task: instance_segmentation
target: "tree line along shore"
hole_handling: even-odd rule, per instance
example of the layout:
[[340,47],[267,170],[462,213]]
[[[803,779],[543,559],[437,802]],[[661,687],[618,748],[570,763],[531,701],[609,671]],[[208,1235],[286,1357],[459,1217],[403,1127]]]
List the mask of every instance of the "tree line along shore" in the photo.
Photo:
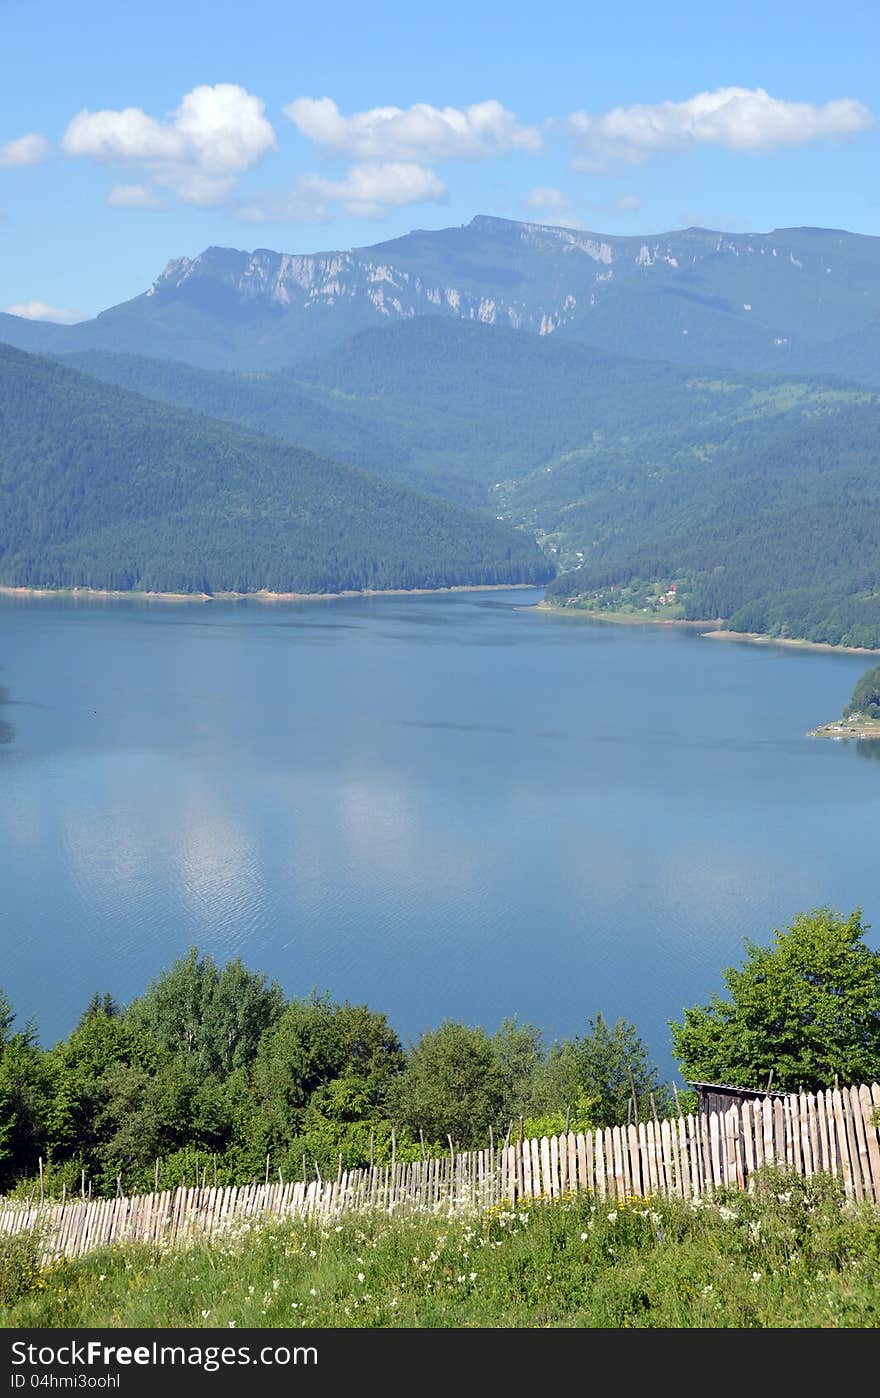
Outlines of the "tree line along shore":
[[512,1128],[537,1137],[677,1112],[690,1081],[726,1082],[749,1088],[811,1089],[880,1079],[880,954],[869,947],[860,913],[845,917],[826,908],[799,915],[763,947],[747,941],[745,963],[723,973],[728,995],[685,1010],[669,1029],[684,1082],[681,1093],[663,1082],[635,1025],[593,1014],[579,1033],[548,1045],[539,1027],[506,1018],[495,1032],[447,1020],[406,1048],[384,1014],[317,994],[288,999],[279,985],[233,961],[221,968],[192,948],[124,1009],[106,992],[96,993],[68,1036],[49,1049],[39,1046],[35,1024],[18,1027],[9,1001],[0,1003],[0,1193],[28,1193],[39,1163],[46,1192],[77,1194],[86,1181],[97,1194],[134,1193],[173,1185],[211,1169],[217,1183],[232,1184],[262,1178],[267,1159],[288,1178],[299,1178],[304,1159],[324,1174],[365,1165],[420,1159],[424,1151],[484,1146],[492,1129],[500,1140]]

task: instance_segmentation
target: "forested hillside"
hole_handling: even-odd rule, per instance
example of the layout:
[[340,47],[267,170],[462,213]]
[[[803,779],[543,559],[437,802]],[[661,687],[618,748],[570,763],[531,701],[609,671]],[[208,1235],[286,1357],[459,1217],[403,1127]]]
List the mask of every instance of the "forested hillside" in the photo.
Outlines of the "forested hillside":
[[[550,595],[573,607],[723,620],[735,629],[851,645],[880,646],[876,392],[879,241],[833,230],[791,229],[768,235],[722,235],[695,228],[649,240],[613,238],[479,217],[463,228],[416,233],[373,248],[307,256],[217,248],[170,262],[149,292],[78,327],[0,325],[0,334],[72,354],[75,367],[111,385],[291,442],[294,452],[190,416],[179,423],[173,480],[149,458],[132,480],[81,469],[84,449],[75,429],[63,502],[57,465],[63,460],[16,419],[6,447],[40,484],[36,498],[18,484],[9,494],[0,577],[57,584],[101,578],[121,586],[306,590],[538,579],[562,572]],[[464,514],[424,515],[429,505],[389,489],[390,480],[485,513],[483,531]],[[368,484],[308,465],[308,451],[385,478]],[[117,468],[135,460],[136,425],[112,445]],[[150,443],[174,415],[151,411]],[[292,472],[301,484],[294,504],[280,485]],[[246,441],[261,463],[257,473],[241,464]],[[548,563],[542,567],[526,535],[542,543]]]
[[531,539],[508,526],[249,431],[155,404],[45,360],[3,347],[0,351],[0,578],[4,584],[197,592],[273,590],[310,592],[544,581],[552,572]]
[[86,371],[170,401],[257,425],[325,451],[334,445],[348,460],[491,512],[536,534],[563,572],[550,595],[604,609],[656,610],[671,583],[677,587],[674,607],[666,597],[664,616],[723,617],[735,628],[847,644],[880,645],[877,460],[880,401],[873,392],[837,379],[781,379],[720,373],[698,375],[681,367],[601,354],[584,346],[449,320],[420,319],[361,333],[329,353],[282,374],[216,374],[153,360],[93,353],[75,358]]
[[833,380],[778,379],[730,374],[697,375],[683,367],[602,353],[586,346],[446,319],[421,318],[362,332],[326,354],[310,358],[291,371],[232,373],[197,369],[169,361],[89,350],[63,360],[98,378],[157,399],[256,428],[449,497],[498,510],[497,482],[504,511],[551,533],[554,509],[573,504],[592,480],[625,468],[629,457],[663,470],[669,457],[703,444],[708,449],[734,435],[751,445],[801,419],[874,397],[866,390]]
[[[854,646],[880,647],[880,407],[873,401],[846,405],[795,425],[779,421],[764,440],[735,439],[702,453],[682,442],[666,470],[631,468],[597,486],[573,507],[561,506],[558,516],[570,536],[585,538],[584,559],[550,586],[550,596],[602,610],[629,609],[698,618],[726,618],[731,629]],[[674,606],[666,592],[674,584]]]
[[748,402],[751,391],[731,377],[725,399],[693,383],[687,370],[604,355],[585,347],[452,320],[424,318],[363,332],[324,356],[311,358],[291,371],[232,373],[204,370],[157,359],[89,351],[64,360],[86,373],[154,398],[240,423],[462,502],[494,507],[494,482],[519,478],[562,453],[634,433],[684,427]]

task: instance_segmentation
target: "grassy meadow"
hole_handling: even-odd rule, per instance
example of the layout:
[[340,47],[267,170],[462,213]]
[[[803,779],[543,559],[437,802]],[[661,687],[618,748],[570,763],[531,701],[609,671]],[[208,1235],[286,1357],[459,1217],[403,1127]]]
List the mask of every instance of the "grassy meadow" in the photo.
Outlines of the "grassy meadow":
[[585,1193],[556,1201],[532,1201],[468,1216],[360,1214],[313,1222],[254,1223],[219,1238],[172,1249],[127,1244],[41,1267],[37,1237],[0,1238],[0,1323],[8,1327],[303,1327],[721,1328],[874,1327],[880,1324],[880,1214],[875,1206],[846,1201],[838,1185],[828,1177],[801,1178],[771,1173],[756,1192],[722,1195],[712,1202],[661,1198],[601,1200]]

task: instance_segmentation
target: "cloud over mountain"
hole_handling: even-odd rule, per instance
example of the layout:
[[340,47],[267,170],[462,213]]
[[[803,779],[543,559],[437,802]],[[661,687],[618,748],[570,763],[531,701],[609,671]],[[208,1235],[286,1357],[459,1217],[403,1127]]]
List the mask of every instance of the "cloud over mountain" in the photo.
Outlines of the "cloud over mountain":
[[697,94],[686,101],[616,107],[596,117],[585,111],[574,112],[565,123],[579,153],[575,160],[576,168],[589,169],[613,159],[639,164],[653,157],[691,149],[708,143],[736,151],[757,151],[855,135],[874,126],[874,116],[866,105],[849,97],[817,105],[774,98],[763,89],[728,87]]
[[317,223],[326,222],[341,214],[354,219],[380,219],[393,209],[420,202],[443,203],[447,196],[446,188],[432,169],[410,162],[368,162],[353,165],[342,179],[329,179],[312,173],[301,176],[289,192],[256,198],[239,209],[238,215],[245,223],[292,222]]
[[80,111],[68,125],[61,144],[66,154],[141,171],[152,184],[172,190],[184,202],[207,206],[221,204],[231,197],[238,177],[259,162],[277,144],[274,129],[264,115],[264,102],[237,84],[221,84],[194,87],[167,119],[157,119],[134,106],[120,110]]
[[6,308],[7,314],[30,320],[41,322],[48,322],[68,325],[78,323],[84,319],[83,315],[77,311],[54,307],[38,300],[32,300],[28,302],[11,305]]
[[115,184],[108,195],[107,202],[111,207],[135,209],[155,209],[163,207],[163,202],[156,190],[142,184]]
[[332,98],[299,97],[283,109],[304,136],[331,153],[344,154],[360,160],[423,162],[455,159],[478,160],[517,150],[537,152],[543,140],[537,128],[520,125],[515,115],[493,99],[460,109],[417,103],[406,109],[393,106],[379,107],[345,116]]

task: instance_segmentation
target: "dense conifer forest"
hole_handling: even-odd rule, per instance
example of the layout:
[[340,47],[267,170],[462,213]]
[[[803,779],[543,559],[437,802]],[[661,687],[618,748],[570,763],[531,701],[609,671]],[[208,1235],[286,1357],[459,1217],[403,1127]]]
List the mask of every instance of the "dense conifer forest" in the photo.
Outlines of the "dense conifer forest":
[[774,378],[651,363],[489,326],[425,318],[356,335],[331,351],[280,373],[218,373],[156,360],[94,352],[75,356],[84,371],[158,398],[252,425],[263,421],[281,436],[505,519],[538,536],[559,574],[549,596],[598,609],[618,608],[620,590],[676,585],[679,616],[724,619],[732,629],[848,645],[880,646],[880,504],[876,467],[880,407],[874,392],[835,379]]
[[305,592],[542,582],[553,572],[532,540],[507,525],[251,431],[153,403],[43,359],[0,346],[0,582],[8,585],[186,592],[252,591]]

